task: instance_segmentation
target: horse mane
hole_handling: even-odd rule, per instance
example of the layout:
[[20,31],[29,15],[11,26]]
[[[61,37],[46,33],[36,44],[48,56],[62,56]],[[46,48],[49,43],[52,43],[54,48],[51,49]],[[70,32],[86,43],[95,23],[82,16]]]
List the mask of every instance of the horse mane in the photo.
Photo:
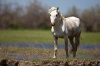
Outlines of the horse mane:
[[57,9],[55,7],[51,7],[48,12],[50,13],[55,10]]
[[62,14],[61,14],[59,10],[58,11],[58,15],[61,17],[59,18],[62,23],[64,19],[64,18]]

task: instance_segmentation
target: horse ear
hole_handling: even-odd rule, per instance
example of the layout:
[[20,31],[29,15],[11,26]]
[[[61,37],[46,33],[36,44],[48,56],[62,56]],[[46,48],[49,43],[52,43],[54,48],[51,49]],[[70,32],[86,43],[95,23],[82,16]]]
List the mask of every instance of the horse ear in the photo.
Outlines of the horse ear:
[[51,7],[49,7],[48,13],[49,15],[51,11]]
[[50,10],[48,10],[48,14],[50,14]]
[[57,7],[57,10],[59,10],[59,7]]

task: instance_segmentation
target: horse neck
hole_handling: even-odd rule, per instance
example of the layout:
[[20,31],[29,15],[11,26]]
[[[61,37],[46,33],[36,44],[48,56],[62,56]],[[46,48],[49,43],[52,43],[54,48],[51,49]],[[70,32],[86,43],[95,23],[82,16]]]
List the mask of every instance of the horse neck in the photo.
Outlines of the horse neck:
[[54,30],[60,31],[58,30],[62,29],[63,24],[63,20],[61,16],[55,23],[56,23],[54,27]]
[[59,17],[57,20],[58,21],[54,23],[57,23],[58,26],[62,25],[63,23],[64,16],[63,18],[62,14],[59,13],[61,12],[58,13]]

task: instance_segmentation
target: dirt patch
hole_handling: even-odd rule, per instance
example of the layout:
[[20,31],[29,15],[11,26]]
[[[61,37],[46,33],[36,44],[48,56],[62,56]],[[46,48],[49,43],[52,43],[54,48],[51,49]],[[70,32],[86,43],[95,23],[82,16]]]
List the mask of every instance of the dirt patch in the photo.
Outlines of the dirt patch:
[[100,60],[81,60],[77,59],[73,60],[44,60],[36,62],[28,61],[22,61],[14,60],[0,59],[0,66],[100,66]]

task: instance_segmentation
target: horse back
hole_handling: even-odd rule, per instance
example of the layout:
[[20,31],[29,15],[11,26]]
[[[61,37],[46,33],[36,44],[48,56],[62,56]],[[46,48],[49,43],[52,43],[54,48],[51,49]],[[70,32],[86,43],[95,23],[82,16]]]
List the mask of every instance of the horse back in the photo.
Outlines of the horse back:
[[71,36],[81,32],[81,23],[79,18],[75,17],[67,17],[69,18],[65,18],[66,22],[66,28],[68,32],[69,36]]

